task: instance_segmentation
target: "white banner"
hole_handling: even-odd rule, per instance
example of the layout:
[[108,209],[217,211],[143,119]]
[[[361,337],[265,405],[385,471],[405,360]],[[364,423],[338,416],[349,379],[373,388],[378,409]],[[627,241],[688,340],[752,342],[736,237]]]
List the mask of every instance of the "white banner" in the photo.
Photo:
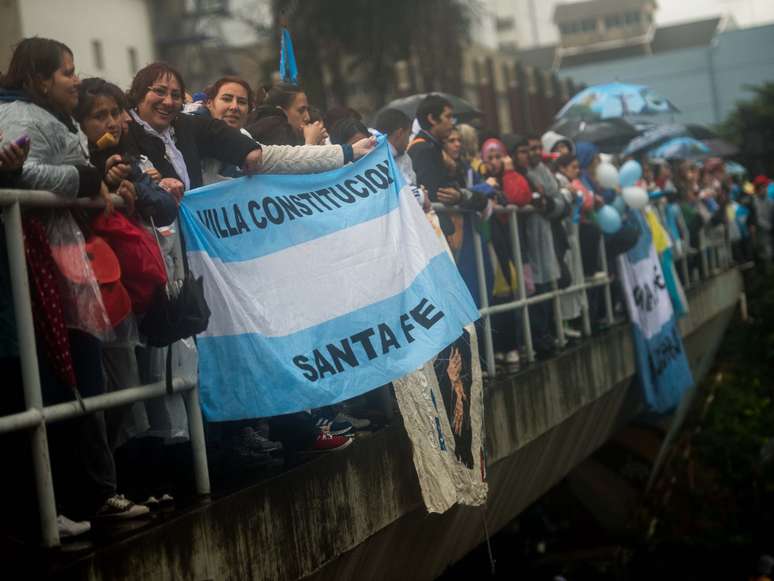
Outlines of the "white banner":
[[[457,503],[472,506],[482,505],[486,502],[487,492],[484,440],[483,384],[475,325],[466,325],[462,336],[420,369],[394,381],[393,385],[405,428],[412,442],[413,458],[425,505],[429,512],[443,513]],[[431,212],[427,216],[438,238],[451,255],[435,214]]]
[[413,458],[426,508],[429,512],[443,513],[456,503],[477,506],[486,502],[488,488],[485,478],[482,380],[475,327],[469,324],[461,338],[420,369],[393,382],[396,396],[406,430],[412,442]]

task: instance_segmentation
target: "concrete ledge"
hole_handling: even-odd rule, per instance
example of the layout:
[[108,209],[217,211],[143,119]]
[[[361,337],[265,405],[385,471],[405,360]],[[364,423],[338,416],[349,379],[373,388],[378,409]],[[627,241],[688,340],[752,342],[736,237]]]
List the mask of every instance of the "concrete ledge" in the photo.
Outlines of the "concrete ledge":
[[[160,526],[149,528],[117,545],[91,552],[58,573],[57,578],[146,580],[265,579],[393,579],[397,578],[432,579],[482,541],[484,513],[493,534],[587,457],[639,411],[639,391],[633,386],[634,358],[629,327],[622,324],[556,358],[486,388],[487,441],[489,456],[490,499],[486,508],[455,507],[444,515],[427,515],[422,505],[407,438],[399,422],[339,453],[322,457],[280,476],[203,505]],[[717,276],[690,294],[691,314],[681,325],[694,369],[705,367],[731,316],[741,288],[741,276],[734,269]]]

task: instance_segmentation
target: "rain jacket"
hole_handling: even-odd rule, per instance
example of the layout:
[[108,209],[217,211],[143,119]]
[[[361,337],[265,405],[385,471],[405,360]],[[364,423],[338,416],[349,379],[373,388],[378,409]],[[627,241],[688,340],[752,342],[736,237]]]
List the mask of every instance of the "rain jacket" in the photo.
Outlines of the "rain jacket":
[[101,180],[99,173],[89,162],[86,138],[71,117],[51,112],[31,102],[25,93],[18,91],[0,91],[0,127],[6,140],[14,141],[26,134],[30,139],[30,152],[16,183],[25,189],[48,190],[67,197],[90,196],[98,193]]
[[527,178],[541,190],[546,202],[546,209],[544,213],[533,213],[527,216],[526,223],[527,253],[527,259],[532,268],[534,283],[539,284],[546,284],[559,279],[561,274],[555,246],[552,222],[559,221],[566,213],[568,206],[560,191],[558,184],[551,172],[542,162],[536,166],[528,169]]

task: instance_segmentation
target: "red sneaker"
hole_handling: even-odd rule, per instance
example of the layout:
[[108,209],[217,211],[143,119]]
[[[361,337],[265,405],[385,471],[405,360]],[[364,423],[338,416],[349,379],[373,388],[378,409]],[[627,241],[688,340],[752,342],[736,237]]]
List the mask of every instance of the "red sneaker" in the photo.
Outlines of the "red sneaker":
[[327,432],[320,432],[316,438],[311,450],[313,452],[325,452],[342,450],[352,444],[354,438],[338,435],[333,435]]

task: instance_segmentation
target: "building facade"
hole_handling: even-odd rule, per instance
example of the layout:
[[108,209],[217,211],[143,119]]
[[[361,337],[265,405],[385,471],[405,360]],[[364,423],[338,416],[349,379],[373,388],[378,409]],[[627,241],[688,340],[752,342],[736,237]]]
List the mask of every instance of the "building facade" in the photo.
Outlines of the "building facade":
[[671,100],[680,110],[675,120],[711,125],[722,122],[734,108],[737,102],[753,97],[748,87],[774,81],[774,24],[752,28],[720,30],[706,42],[700,45],[659,52],[648,56],[632,57],[561,69],[559,75],[590,85],[614,81],[643,83]]
[[519,48],[531,48],[548,44],[552,44],[558,42],[558,32],[553,22],[554,10],[561,0],[488,0],[496,17],[496,31],[498,47],[505,50],[515,50]]
[[104,77],[124,88],[128,87],[134,75],[141,67],[155,59],[156,54],[148,0],[0,0],[0,71],[6,69],[15,45],[24,37],[37,36],[51,38],[61,41],[72,49],[77,72],[83,78],[94,76]]
[[588,58],[597,53],[616,49],[627,48],[635,54],[649,54],[652,41],[655,34],[655,13],[658,6],[654,0],[587,0],[589,1],[557,5],[554,14],[554,22],[560,33],[560,39],[556,52],[557,63],[568,57],[584,57]]

